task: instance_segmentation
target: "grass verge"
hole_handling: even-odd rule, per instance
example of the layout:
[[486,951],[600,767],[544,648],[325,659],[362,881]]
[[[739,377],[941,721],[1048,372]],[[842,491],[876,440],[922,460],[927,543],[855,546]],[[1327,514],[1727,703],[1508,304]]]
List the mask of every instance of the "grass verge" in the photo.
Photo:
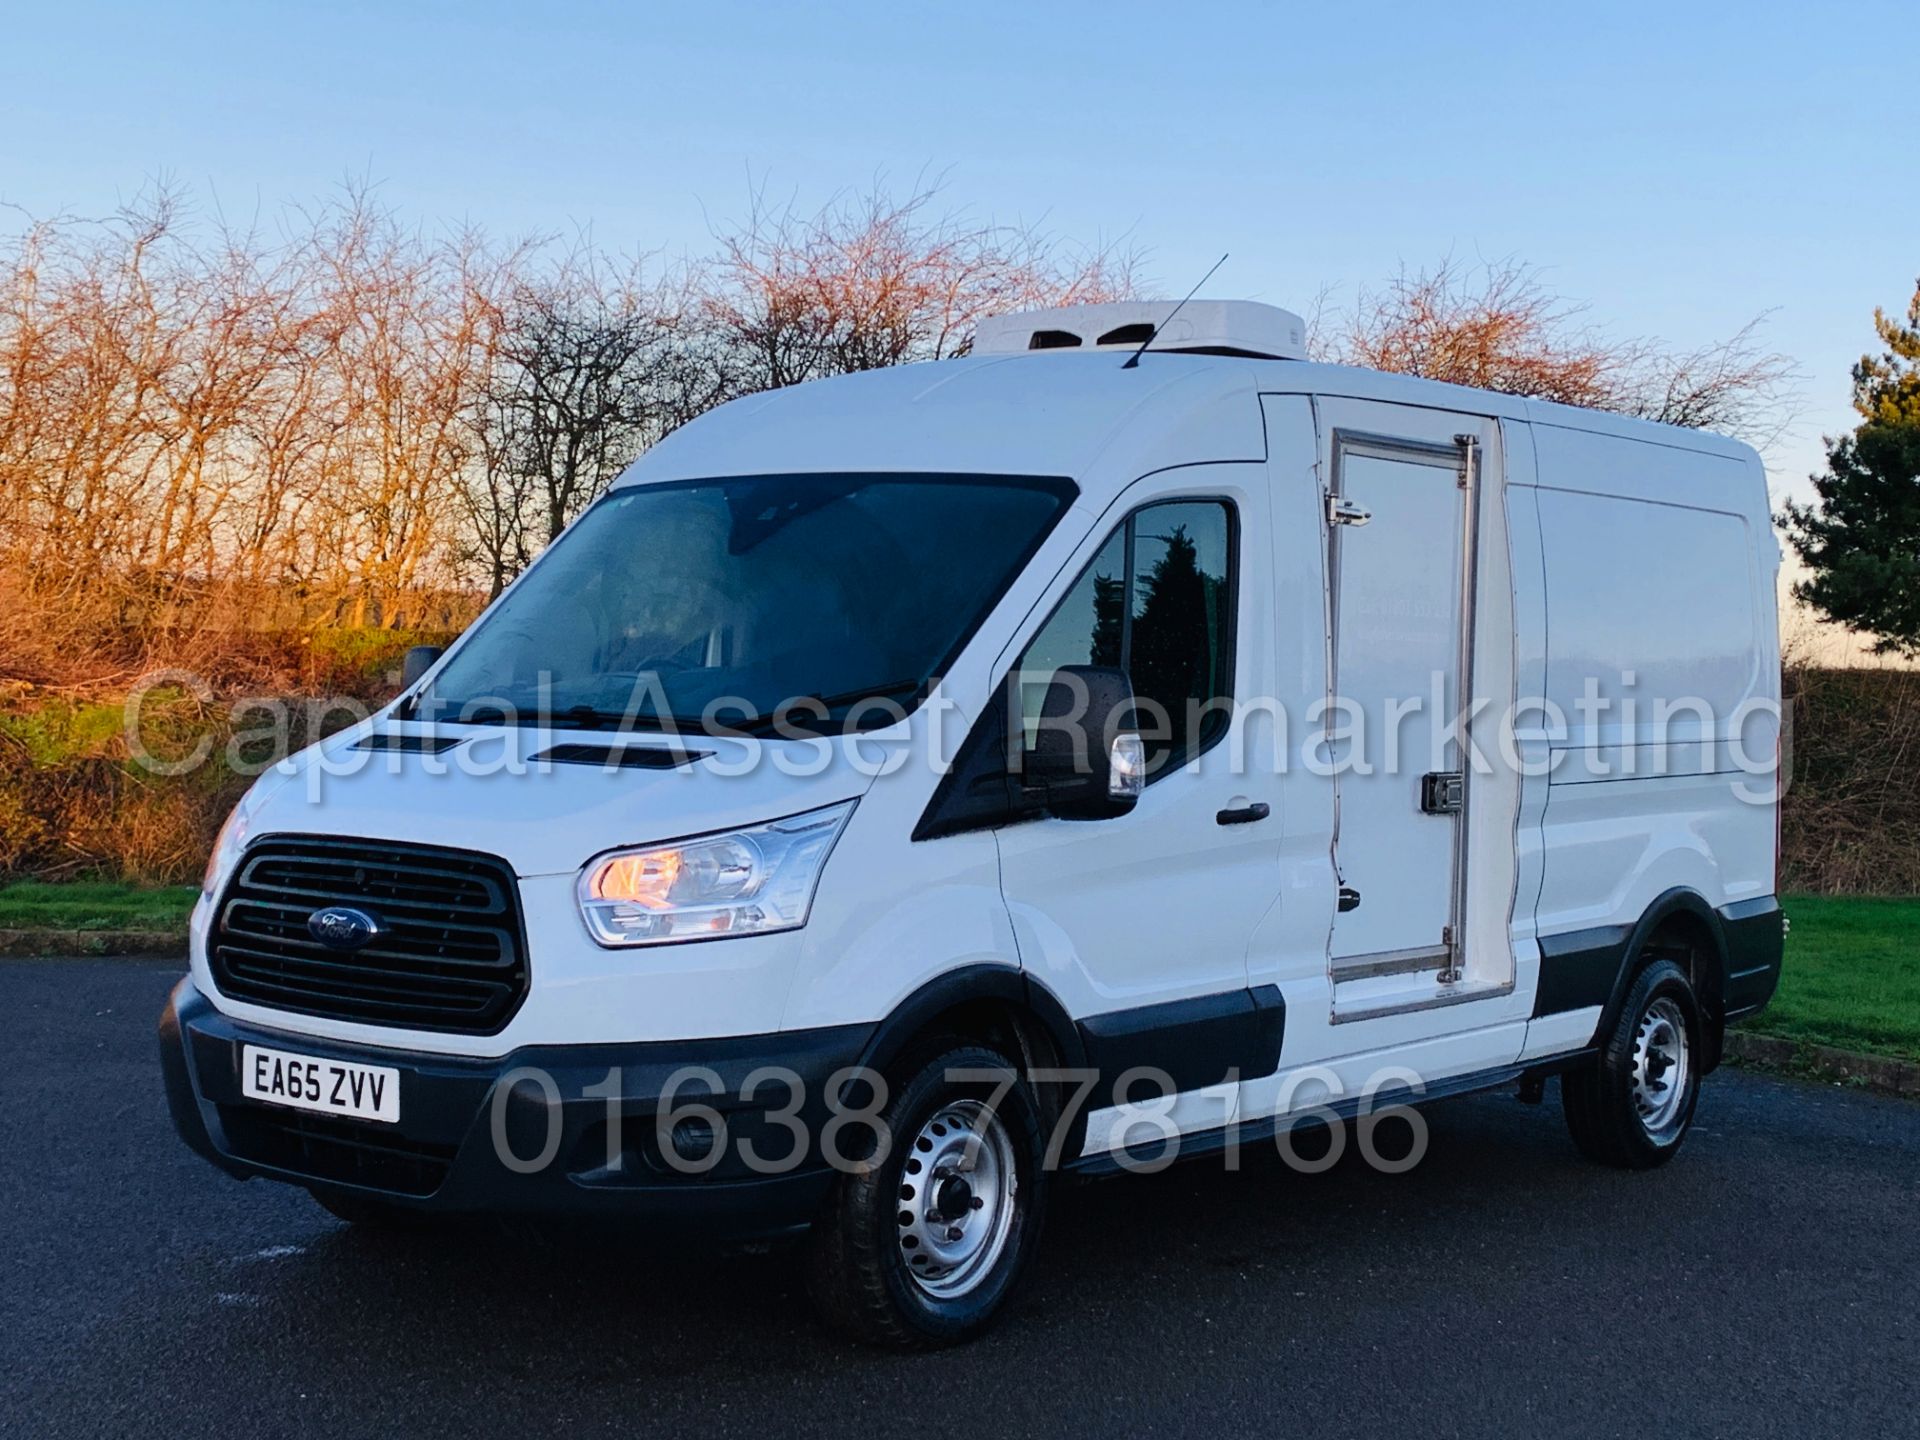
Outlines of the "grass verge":
[[1797,896],[1784,897],[1782,904],[1791,922],[1780,986],[1769,1008],[1739,1027],[1747,1033],[1920,1063],[1920,898]]
[[123,882],[87,882],[53,883],[29,881],[0,886],[0,930],[119,931],[175,932],[183,936],[198,892],[193,886],[146,887]]

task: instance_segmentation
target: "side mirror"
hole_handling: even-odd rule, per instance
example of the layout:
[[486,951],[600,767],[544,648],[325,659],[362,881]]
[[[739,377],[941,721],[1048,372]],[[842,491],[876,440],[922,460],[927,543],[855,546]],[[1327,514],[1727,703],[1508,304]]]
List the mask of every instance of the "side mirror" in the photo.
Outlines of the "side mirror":
[[405,654],[402,670],[402,689],[409,688],[419,681],[444,653],[444,646],[413,646]]
[[1020,752],[1017,779],[1022,793],[1033,806],[1065,819],[1099,819],[1125,814],[1135,806],[1145,783],[1145,748],[1134,722],[1134,691],[1126,671],[1114,668],[1067,665],[1055,671],[1042,701],[1032,742]]

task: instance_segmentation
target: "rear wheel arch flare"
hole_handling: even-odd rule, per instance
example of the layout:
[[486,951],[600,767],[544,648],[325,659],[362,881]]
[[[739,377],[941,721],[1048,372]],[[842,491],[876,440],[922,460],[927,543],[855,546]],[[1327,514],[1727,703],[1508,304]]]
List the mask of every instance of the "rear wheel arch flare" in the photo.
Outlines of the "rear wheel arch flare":
[[1721,1007],[1725,958],[1725,942],[1720,919],[1710,911],[1704,916],[1690,905],[1673,909],[1657,922],[1647,937],[1645,948],[1650,953],[1672,952],[1688,971],[1701,1004],[1716,1013]]
[[1597,1033],[1605,1033],[1617,1021],[1633,981],[1647,965],[1681,943],[1687,947],[1688,957],[1680,961],[1691,979],[1707,1033],[1707,1069],[1717,1061],[1719,1018],[1725,1008],[1723,991],[1727,948],[1723,925],[1713,906],[1695,890],[1677,886],[1656,897],[1633,928],[1623,953],[1621,968]]

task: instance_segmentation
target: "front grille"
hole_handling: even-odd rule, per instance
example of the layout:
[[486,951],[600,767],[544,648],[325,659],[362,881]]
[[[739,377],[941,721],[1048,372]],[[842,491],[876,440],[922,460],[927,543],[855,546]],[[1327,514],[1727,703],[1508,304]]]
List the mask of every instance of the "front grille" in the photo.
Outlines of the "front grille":
[[451,1165],[455,1149],[412,1141],[372,1126],[328,1117],[254,1106],[229,1105],[220,1107],[221,1126],[232,1154],[238,1158],[317,1180],[357,1185],[418,1197],[430,1196],[440,1187]]
[[[529,983],[515,877],[504,861],[480,853],[410,844],[302,836],[273,836],[250,846],[222,901],[207,943],[214,980],[222,994],[286,1011],[369,1024],[457,1033],[494,1034],[503,1028],[524,998]],[[376,917],[382,932],[362,949],[341,951],[322,943],[307,928],[313,912],[329,905],[350,905]]]

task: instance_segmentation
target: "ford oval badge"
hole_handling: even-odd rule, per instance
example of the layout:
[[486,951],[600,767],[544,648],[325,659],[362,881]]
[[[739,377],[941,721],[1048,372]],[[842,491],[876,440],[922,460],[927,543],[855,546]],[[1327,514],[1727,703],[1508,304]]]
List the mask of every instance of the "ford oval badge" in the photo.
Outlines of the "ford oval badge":
[[307,928],[316,939],[331,948],[342,950],[356,950],[365,946],[381,934],[383,928],[377,918],[361,909],[335,904],[316,911],[308,918]]

